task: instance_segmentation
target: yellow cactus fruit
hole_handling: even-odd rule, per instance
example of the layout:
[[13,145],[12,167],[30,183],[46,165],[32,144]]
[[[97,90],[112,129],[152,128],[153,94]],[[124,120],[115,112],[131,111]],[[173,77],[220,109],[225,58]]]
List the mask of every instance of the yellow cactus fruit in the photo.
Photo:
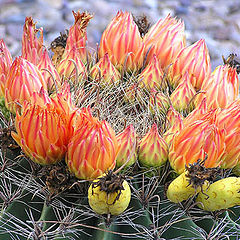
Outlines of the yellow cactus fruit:
[[184,172],[171,182],[167,190],[167,198],[171,201],[175,203],[178,203],[188,199],[198,193],[206,190],[214,179],[214,178],[220,170],[219,168],[205,168],[204,165],[206,158],[203,160],[199,160],[195,163],[191,164],[190,163],[188,167],[186,165],[186,168]]
[[[196,194],[201,191],[201,187],[199,187],[196,189],[193,185],[189,183],[188,174],[187,172],[183,172],[182,174],[178,176],[175,180],[172,181],[168,188],[167,193],[167,198],[171,201],[175,203],[178,203],[188,199]],[[206,188],[209,184],[208,181],[205,181],[202,187]]]
[[209,187],[199,194],[195,202],[199,202],[198,206],[204,210],[209,211],[214,211],[223,209],[227,209],[234,206],[239,205],[240,205],[240,178],[238,177],[228,177],[215,182],[209,186]]
[[95,213],[100,214],[105,214],[118,215],[125,211],[129,204],[131,197],[131,191],[127,181],[125,180],[123,176],[114,174],[111,170],[107,173],[93,181],[88,190],[88,196],[89,204]]

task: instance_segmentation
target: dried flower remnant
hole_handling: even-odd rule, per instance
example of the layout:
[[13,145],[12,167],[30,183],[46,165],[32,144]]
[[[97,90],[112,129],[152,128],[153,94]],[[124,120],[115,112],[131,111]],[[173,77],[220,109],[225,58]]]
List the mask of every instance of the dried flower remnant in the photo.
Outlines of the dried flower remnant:
[[199,159],[196,162],[185,167],[185,171],[172,181],[168,187],[167,192],[167,196],[170,201],[177,203],[187,200],[195,195],[200,192],[204,192],[214,180],[218,177],[221,172],[221,169],[217,167],[218,168],[207,168],[204,166],[204,162],[205,162],[207,158],[207,154],[203,160]]
[[89,203],[91,207],[96,213],[101,214],[105,214],[118,215],[125,211],[129,204],[131,197],[131,191],[129,186],[127,182],[123,176],[114,174],[112,171],[108,171],[107,173],[95,180],[93,182],[90,186],[88,191],[88,195]]
[[133,16],[133,19],[136,24],[138,27],[141,37],[143,37],[148,31],[151,25],[147,16],[143,14],[144,15],[138,16]]
[[73,11],[72,12],[75,20],[74,25],[70,27],[68,34],[68,36],[64,53],[62,57],[62,58],[66,58],[69,53],[73,48],[77,50],[81,61],[85,64],[86,62],[87,64],[87,51],[86,47],[87,37],[86,29],[89,22],[92,18],[94,16],[86,12],[79,13],[81,12],[79,11],[77,12]]
[[54,54],[52,58],[52,61],[55,66],[57,66],[61,60],[65,49],[68,36],[68,30],[64,30],[66,31],[64,33],[60,32],[60,36],[59,36],[52,41],[50,47],[50,48]]
[[227,58],[226,60],[224,57],[225,56],[222,56],[223,62],[225,65],[229,65],[230,67],[235,68],[237,73],[239,74],[240,72],[240,61],[238,57],[237,59],[237,54],[231,53]]

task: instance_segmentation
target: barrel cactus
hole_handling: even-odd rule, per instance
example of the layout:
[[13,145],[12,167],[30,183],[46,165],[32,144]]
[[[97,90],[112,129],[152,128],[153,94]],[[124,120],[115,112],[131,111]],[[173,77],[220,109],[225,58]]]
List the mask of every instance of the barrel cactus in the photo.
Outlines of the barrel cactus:
[[[32,17],[27,17],[23,29],[22,55],[13,60],[3,40],[0,40],[0,82],[1,86],[0,125],[0,240],[23,239],[50,239],[59,240],[92,239],[96,240],[161,239],[240,239],[240,183],[237,169],[240,164],[240,109],[238,77],[236,70],[236,61],[224,60],[224,66],[218,68],[210,75],[210,58],[204,39],[190,46],[186,46],[183,22],[169,15],[154,24],[150,24],[145,16],[137,17],[128,12],[119,11],[103,33],[98,49],[94,53],[87,48],[87,25],[94,16],[86,12],[73,12],[75,22],[67,31],[51,43],[51,50],[54,54],[51,60],[43,44],[43,28],[37,29]],[[208,85],[217,86],[217,92],[213,94],[209,93]],[[229,74],[219,74],[214,78],[218,70],[224,68]],[[165,103],[156,104],[164,109],[156,110],[155,103],[163,99]],[[225,104],[219,104],[223,99]]]

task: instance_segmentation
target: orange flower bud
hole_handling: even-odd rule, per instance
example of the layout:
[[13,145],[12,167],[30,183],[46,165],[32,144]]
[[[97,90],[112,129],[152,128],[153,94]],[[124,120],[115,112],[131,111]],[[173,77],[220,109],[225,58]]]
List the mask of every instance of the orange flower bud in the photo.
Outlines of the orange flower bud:
[[196,106],[200,104],[203,98],[206,97],[206,100],[208,108],[211,109],[219,107],[221,108],[225,108],[235,100],[237,99],[238,95],[239,86],[239,82],[237,74],[236,69],[233,68],[226,65],[222,66],[223,65],[219,65],[210,76],[210,78],[205,81],[202,87],[202,91],[206,93],[200,93],[196,98],[195,102]]
[[211,71],[210,58],[208,50],[204,40],[202,39],[192,45],[187,47],[183,48],[177,56],[177,57],[174,63],[170,68],[169,73],[169,79],[170,83],[174,88],[178,85],[180,80],[185,73],[188,72],[190,80],[194,88],[198,90],[202,88],[203,82],[204,80],[209,78]]
[[167,85],[167,84],[164,78],[164,74],[162,70],[159,62],[155,54],[149,63],[144,69],[138,77],[137,79],[139,83],[139,87],[146,89],[149,91],[154,88],[157,89],[163,90],[166,89]]
[[20,109],[19,103],[21,106],[26,99],[28,102],[33,92],[39,92],[42,87],[46,90],[47,86],[45,81],[41,73],[36,66],[21,57],[17,57],[14,61],[10,69],[5,85],[5,94],[6,106],[10,111],[14,113]]
[[81,124],[72,137],[68,145],[68,149],[65,160],[71,172],[73,172],[77,178],[84,179],[92,179],[96,178],[101,175],[106,171],[115,167],[116,161],[116,157],[118,153],[118,145],[116,137],[114,131],[106,121],[100,121],[89,113],[85,114],[83,113],[82,117],[87,119],[83,119]]
[[166,116],[166,131],[163,135],[163,137],[167,144],[170,145],[175,134],[176,134],[183,129],[183,116],[178,112],[171,106]]
[[138,70],[142,67],[143,63],[144,55],[144,45],[137,26],[133,20],[132,15],[128,12],[123,13],[122,11],[119,11],[105,30],[102,35],[101,39],[98,53],[100,58],[104,56],[107,52],[110,59],[117,69],[120,70],[126,65],[126,71],[131,71],[133,72]]
[[121,75],[111,62],[107,53],[91,68],[90,75],[93,80],[99,82],[102,87],[118,85],[120,81]]
[[127,167],[128,167],[132,165],[136,162],[137,158],[137,154],[136,150],[137,148],[137,144],[136,133],[134,128],[133,125],[129,125],[129,126],[122,131],[122,132],[117,135],[117,139],[119,147],[119,151],[117,156],[116,163],[117,167],[119,167],[123,165],[127,160],[129,162],[124,166]]
[[190,81],[188,72],[186,72],[183,76],[180,83],[177,88],[173,91],[170,97],[173,106],[178,112],[188,110],[186,111],[191,112],[192,111],[194,107],[193,102],[193,98],[196,94],[196,92]]
[[[23,27],[22,46],[22,57],[34,64],[37,65],[40,59],[43,52],[43,30],[42,28],[38,29],[36,27],[36,23],[34,23],[32,17],[26,17],[25,22],[24,29]],[[39,39],[37,36],[39,33]]]
[[183,121],[183,116],[177,111],[172,107],[174,106],[170,106],[170,107],[167,113],[166,117],[166,121],[167,125],[166,124],[166,129],[168,129],[172,126],[175,125],[176,121],[181,122]]
[[201,119],[195,121],[189,124],[184,126],[184,128],[175,135],[170,146],[169,153],[169,160],[172,167],[177,173],[181,174],[185,169],[185,165],[191,164],[197,162],[198,159],[204,159],[206,153],[209,156],[205,162],[205,167],[215,167],[220,166],[221,162],[221,158],[225,150],[225,130],[216,126],[215,121],[215,112],[209,112]]
[[[47,50],[45,49],[41,57],[37,66],[38,68],[41,72],[49,90],[57,89],[55,89],[55,84],[56,84],[57,87],[60,87],[61,83],[60,77],[50,58],[49,57]],[[55,80],[55,83],[54,82]]]
[[157,114],[164,117],[166,114],[170,106],[170,98],[162,92],[157,92],[156,90],[152,90],[149,99],[149,110],[150,110],[152,114]]
[[232,168],[238,164],[240,163],[240,105],[232,105],[232,106],[225,109],[219,110],[218,111],[216,118],[216,123],[220,128],[224,128],[226,132],[225,140],[226,146],[226,148],[221,160],[222,160],[221,167],[224,168]]
[[140,140],[139,144],[138,153],[138,158],[141,165],[148,167],[158,167],[162,165],[167,161],[168,153],[168,147],[165,141],[160,135],[158,132],[157,124],[156,126],[155,122],[152,126],[151,130]]
[[192,112],[188,114],[186,118],[183,120],[183,124],[186,125],[187,125],[195,121],[196,120],[201,119],[208,111],[206,103],[206,98],[204,98],[199,106],[192,111]]
[[145,56],[148,52],[147,61],[149,63],[154,54],[157,56],[163,70],[165,70],[176,58],[181,49],[185,47],[185,42],[184,23],[181,21],[168,15],[165,19],[160,19],[157,23],[152,26],[144,37],[143,41],[145,45],[145,50],[144,54]]
[[[81,57],[79,51],[74,47],[72,47],[72,48],[65,57],[66,58],[63,57],[61,61],[57,67],[57,70],[61,78],[63,77],[68,80],[70,79],[73,82],[77,84],[82,81],[86,78],[86,70],[85,66],[81,60]],[[78,76],[75,75],[78,74]]]
[[66,58],[70,51],[74,48],[78,51],[78,55],[83,63],[87,63],[87,55],[86,46],[87,36],[86,29],[89,22],[93,17],[93,16],[86,12],[80,13],[79,11],[77,12],[72,11],[73,15],[75,19],[74,25],[70,27],[67,41],[65,50],[62,58]]
[[4,39],[0,39],[0,96],[4,96],[5,88],[5,84],[8,72],[9,72],[12,62],[12,58],[10,53],[3,40]]
[[[42,92],[42,96],[35,97],[35,101],[38,97],[42,99],[38,104],[25,101],[22,108],[21,115],[17,112],[15,122],[16,132],[12,132],[12,136],[27,156],[31,158],[33,161],[42,165],[54,164],[62,160],[64,156],[67,149],[68,140],[69,138],[68,133],[66,116],[62,112],[62,114],[57,113],[55,108],[50,99]],[[35,95],[38,93],[33,93]]]

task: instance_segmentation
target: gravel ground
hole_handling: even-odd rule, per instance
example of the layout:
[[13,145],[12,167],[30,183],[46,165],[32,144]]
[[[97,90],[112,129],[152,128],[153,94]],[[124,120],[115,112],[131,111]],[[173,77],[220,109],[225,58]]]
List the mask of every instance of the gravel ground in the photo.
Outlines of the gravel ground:
[[123,0],[85,0],[81,1],[67,0],[0,0],[0,38],[4,39],[13,56],[20,55],[22,30],[24,22],[26,16],[32,16],[38,23],[38,27],[42,26],[44,29],[44,39],[47,47],[50,45],[51,41],[67,28],[73,24],[72,10],[88,11],[94,14],[94,18],[91,21],[88,27],[88,33],[89,45],[94,48],[96,43],[99,42],[102,32],[119,9],[130,11],[136,16],[144,14],[148,16],[153,24],[160,18],[165,17],[168,13],[184,20],[186,29],[187,43],[190,44],[202,38],[205,39],[210,52],[212,64],[212,69],[222,63],[222,54],[226,57],[231,53],[240,54],[240,0],[205,0],[201,1],[197,0]]

